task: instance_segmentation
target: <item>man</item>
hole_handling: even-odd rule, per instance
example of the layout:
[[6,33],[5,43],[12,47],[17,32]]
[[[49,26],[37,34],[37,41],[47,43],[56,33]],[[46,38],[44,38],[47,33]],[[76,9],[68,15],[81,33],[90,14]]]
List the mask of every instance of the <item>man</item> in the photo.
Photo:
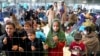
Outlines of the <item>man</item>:
[[52,20],[55,18],[55,13],[53,5],[50,5],[49,9],[46,14],[46,15],[48,18],[48,23],[50,27],[51,25]]

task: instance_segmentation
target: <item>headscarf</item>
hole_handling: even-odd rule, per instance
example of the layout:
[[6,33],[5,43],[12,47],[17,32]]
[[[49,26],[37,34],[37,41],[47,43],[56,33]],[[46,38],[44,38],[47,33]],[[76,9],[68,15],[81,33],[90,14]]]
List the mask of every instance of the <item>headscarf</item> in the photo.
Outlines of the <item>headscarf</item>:
[[95,52],[96,53],[99,49],[99,42],[97,34],[95,32],[91,32],[91,33],[87,35],[82,39],[86,46],[88,52]]
[[[65,39],[65,34],[61,29],[60,21],[58,19],[54,19],[52,23],[51,28],[47,36],[46,43],[47,45],[48,43],[49,48],[55,48],[57,45],[58,44],[54,42],[53,39],[53,38],[55,35],[58,36],[59,41],[61,42],[65,42],[66,38]],[[59,26],[59,28],[57,32],[54,32],[52,28],[53,28],[53,24],[54,22],[58,22]]]

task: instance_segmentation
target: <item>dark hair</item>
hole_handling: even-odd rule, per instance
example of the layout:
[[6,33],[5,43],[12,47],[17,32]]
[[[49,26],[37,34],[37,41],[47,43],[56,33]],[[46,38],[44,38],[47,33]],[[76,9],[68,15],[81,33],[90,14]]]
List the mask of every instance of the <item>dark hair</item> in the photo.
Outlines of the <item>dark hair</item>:
[[27,21],[27,23],[26,21],[24,25],[30,25],[28,26],[32,27],[31,23]]
[[74,23],[68,23],[68,25],[66,26],[70,27],[74,25]]
[[16,28],[14,23],[11,22],[7,22],[5,25],[6,28],[6,25],[11,25],[15,28]]
[[35,20],[33,20],[32,23],[32,25],[36,23],[37,24],[39,23]]
[[82,39],[82,35],[80,33],[76,33],[74,37],[75,41],[78,41]]
[[10,12],[10,16],[14,15],[12,14],[14,13]]
[[63,3],[64,3],[64,1],[60,2]]
[[84,29],[89,33],[90,33],[94,30],[91,29],[93,28],[89,26]]
[[52,8],[53,6],[54,5],[50,5],[49,8]]
[[31,30],[33,29],[30,30],[26,33],[30,33],[35,35],[35,30]]
[[53,2],[56,4],[57,4],[57,2]]

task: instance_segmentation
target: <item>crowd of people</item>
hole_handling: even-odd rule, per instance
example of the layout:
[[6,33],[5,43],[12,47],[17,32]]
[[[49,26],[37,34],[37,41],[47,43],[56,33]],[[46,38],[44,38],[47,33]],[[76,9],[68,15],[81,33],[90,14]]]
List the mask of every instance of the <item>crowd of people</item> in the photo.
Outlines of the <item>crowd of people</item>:
[[[54,4],[50,5],[48,10],[46,11],[45,12],[43,8],[40,8],[35,11],[33,10],[21,12],[19,16],[21,17],[17,17],[15,14],[12,13],[11,12],[9,17],[5,17],[3,20],[4,23],[0,25],[0,52],[1,54],[3,50],[4,51],[6,56],[63,56],[63,48],[65,47],[69,47],[69,52],[70,50],[71,54],[70,56],[99,56],[100,54],[99,55],[100,48],[99,50],[100,44],[100,24],[99,22],[100,18],[96,18],[96,16],[91,14],[92,13],[87,13],[89,12],[85,9],[78,8],[77,13],[73,11],[69,10],[68,12],[66,4],[65,5],[64,1],[63,1],[58,4],[57,2],[54,2]],[[21,19],[16,19],[19,18]]]

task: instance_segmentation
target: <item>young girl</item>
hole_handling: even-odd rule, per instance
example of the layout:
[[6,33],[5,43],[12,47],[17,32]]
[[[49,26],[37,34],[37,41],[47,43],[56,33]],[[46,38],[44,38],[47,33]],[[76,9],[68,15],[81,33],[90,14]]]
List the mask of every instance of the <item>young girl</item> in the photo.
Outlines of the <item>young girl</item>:
[[63,56],[63,48],[65,45],[65,40],[66,40],[64,32],[62,31],[60,27],[60,23],[59,20],[57,20],[55,19],[52,24],[51,27],[51,29],[49,33],[48,34],[45,45],[44,44],[44,49],[48,49],[48,56]]
[[86,52],[85,44],[81,41],[82,37],[83,36],[79,33],[76,33],[74,37],[74,40],[76,40],[72,42],[69,48],[69,49],[71,52],[71,56],[85,56],[85,50]]

